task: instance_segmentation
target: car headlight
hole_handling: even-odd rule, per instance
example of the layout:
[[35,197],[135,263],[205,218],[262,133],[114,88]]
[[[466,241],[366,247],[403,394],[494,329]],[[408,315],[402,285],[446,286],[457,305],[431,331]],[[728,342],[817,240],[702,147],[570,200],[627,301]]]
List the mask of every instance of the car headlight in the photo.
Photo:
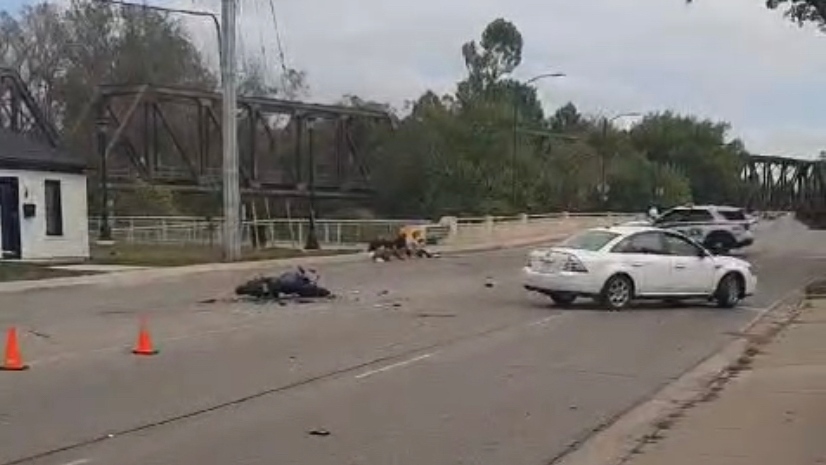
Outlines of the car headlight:
[[575,256],[572,255],[568,257],[563,265],[562,270],[568,272],[587,273],[588,270],[582,262]]

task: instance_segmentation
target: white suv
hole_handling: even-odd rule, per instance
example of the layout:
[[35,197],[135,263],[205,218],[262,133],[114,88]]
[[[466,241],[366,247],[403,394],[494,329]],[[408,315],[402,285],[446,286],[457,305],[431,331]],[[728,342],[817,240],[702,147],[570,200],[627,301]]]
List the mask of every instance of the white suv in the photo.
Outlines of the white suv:
[[749,246],[754,243],[754,235],[752,229],[754,222],[741,208],[722,206],[707,205],[703,206],[684,206],[673,208],[658,217],[650,224],[656,227],[677,230],[696,241],[715,253],[725,253],[731,250]]

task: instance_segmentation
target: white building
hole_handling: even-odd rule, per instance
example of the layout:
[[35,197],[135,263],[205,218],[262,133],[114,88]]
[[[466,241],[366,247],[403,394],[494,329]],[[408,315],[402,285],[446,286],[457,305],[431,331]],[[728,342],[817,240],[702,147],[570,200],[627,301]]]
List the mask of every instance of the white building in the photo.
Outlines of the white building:
[[84,161],[64,151],[42,144],[24,136],[0,128],[0,241],[3,259],[49,260],[89,258],[89,251],[87,184]]

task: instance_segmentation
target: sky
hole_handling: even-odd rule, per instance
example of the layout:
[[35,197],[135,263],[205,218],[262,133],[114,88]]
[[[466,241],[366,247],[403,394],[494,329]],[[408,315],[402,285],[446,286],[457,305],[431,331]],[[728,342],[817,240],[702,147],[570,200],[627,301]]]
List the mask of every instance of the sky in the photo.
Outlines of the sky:
[[[691,7],[678,0],[273,0],[288,66],[306,71],[311,91],[308,100],[331,103],[349,92],[366,99],[389,102],[398,107],[430,88],[438,93],[450,92],[465,74],[460,48],[464,42],[478,38],[487,23],[501,16],[519,27],[525,42],[523,61],[513,76],[524,80],[541,73],[564,72],[567,77],[542,80],[535,84],[544,105],[549,112],[571,100],[586,114],[611,116],[619,113],[670,110],[731,122],[731,136],[743,139],[751,153],[786,156],[813,157],[826,146],[826,93],[819,84],[826,74],[826,36],[812,27],[799,27],[784,19],[781,12],[764,9],[764,0],[697,0]],[[274,72],[278,69],[276,38],[269,0],[240,0],[239,49],[245,57],[263,57]],[[215,59],[217,48],[213,26],[203,18],[182,20],[198,44]],[[220,0],[132,0],[136,2],[220,12]],[[0,0],[0,7],[10,10],[35,0]]]

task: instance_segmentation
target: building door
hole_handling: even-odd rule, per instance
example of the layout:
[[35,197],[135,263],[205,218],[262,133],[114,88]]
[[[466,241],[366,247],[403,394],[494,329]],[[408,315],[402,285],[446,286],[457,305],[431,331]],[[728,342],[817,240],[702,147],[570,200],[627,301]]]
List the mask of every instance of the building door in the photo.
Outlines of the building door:
[[2,258],[12,258],[17,259],[21,258],[21,230],[20,219],[19,182],[17,177],[0,177],[0,235],[2,238]]

